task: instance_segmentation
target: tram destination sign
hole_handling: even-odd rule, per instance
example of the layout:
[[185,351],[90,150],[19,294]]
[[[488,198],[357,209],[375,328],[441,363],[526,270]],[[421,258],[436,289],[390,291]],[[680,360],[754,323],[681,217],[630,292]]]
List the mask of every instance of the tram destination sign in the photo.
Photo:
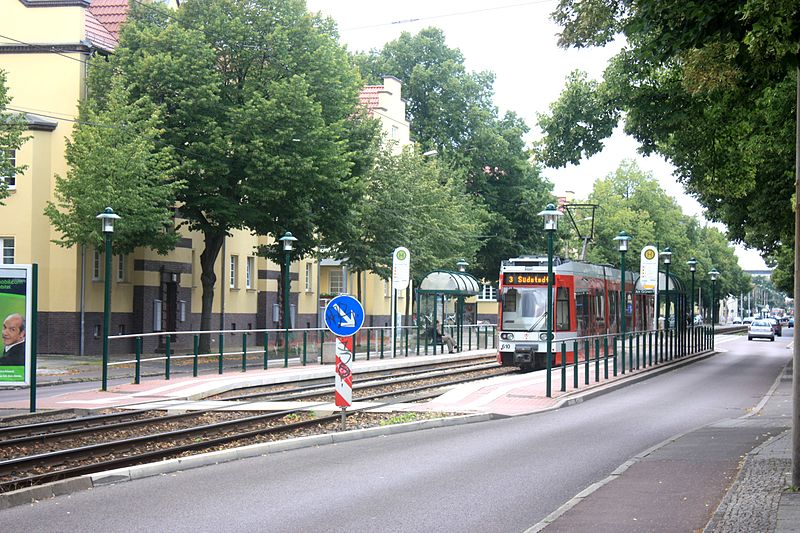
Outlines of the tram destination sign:
[[503,285],[547,285],[548,281],[548,275],[545,273],[531,274],[533,273],[504,273]]

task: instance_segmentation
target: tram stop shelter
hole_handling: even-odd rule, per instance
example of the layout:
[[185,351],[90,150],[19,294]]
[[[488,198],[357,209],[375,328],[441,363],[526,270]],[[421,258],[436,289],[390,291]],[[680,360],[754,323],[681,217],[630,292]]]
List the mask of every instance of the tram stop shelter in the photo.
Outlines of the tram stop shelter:
[[[656,291],[641,290],[639,276],[635,283],[635,290],[637,294],[651,294],[656,293],[656,304],[654,329],[660,330],[665,329],[685,331],[688,325],[687,318],[691,316],[687,294],[687,288],[680,278],[670,272],[669,283],[665,272],[659,271],[657,279]],[[669,323],[666,323],[668,317]]]
[[[480,291],[480,282],[473,276],[464,272],[437,270],[425,275],[417,290],[417,335],[420,339],[420,329],[424,328],[423,333],[426,343],[426,352],[429,343],[433,345],[433,354],[437,353],[438,343],[434,334],[436,322],[441,321],[444,329],[449,331],[455,340],[459,350],[463,347],[464,329],[464,302],[465,298],[478,295]],[[452,313],[447,312],[452,309]]]

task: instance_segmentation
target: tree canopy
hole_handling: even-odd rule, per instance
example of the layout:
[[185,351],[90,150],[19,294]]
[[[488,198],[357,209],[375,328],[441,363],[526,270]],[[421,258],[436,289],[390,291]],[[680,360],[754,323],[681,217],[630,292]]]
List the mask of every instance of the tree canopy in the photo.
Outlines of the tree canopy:
[[[89,82],[90,98],[100,110],[109,105],[106,88],[119,77],[134,100],[146,97],[158,108],[159,147],[171,147],[175,161],[173,176],[187,185],[174,196],[186,226],[203,234],[205,243],[201,256],[203,297],[201,328],[209,329],[215,277],[214,266],[226,235],[233,229],[248,229],[260,235],[278,237],[288,229],[299,238],[295,257],[300,257],[324,242],[339,242],[350,229],[338,221],[347,220],[353,197],[360,194],[358,171],[366,169],[363,159],[374,127],[365,121],[353,122],[361,81],[344,48],[338,44],[331,22],[309,14],[302,1],[192,0],[171,11],[162,6],[133,3],[127,24],[122,27],[120,45],[109,59],[98,58],[91,62]],[[270,257],[278,253],[277,245],[261,251]],[[349,134],[359,127],[363,130],[354,136]]]
[[[638,251],[647,245],[655,245],[661,250],[669,246],[673,253],[671,271],[689,286],[691,277],[687,261],[691,258],[697,259],[696,286],[701,287],[707,306],[710,300],[711,283],[707,273],[714,267],[722,274],[717,284],[717,296],[745,293],[750,290],[750,278],[739,266],[732,246],[719,230],[711,226],[701,226],[697,220],[684,214],[674,198],[668,196],[651,174],[642,172],[634,162],[626,161],[613,173],[595,182],[587,203],[599,205],[595,218],[594,240],[586,259],[597,264],[619,265],[620,257],[615,237],[624,230],[632,237],[626,260],[626,269],[638,271],[640,260]],[[561,248],[573,249],[578,246],[568,225],[563,224],[559,234],[569,236]]]
[[601,82],[590,81],[581,73],[572,74],[560,98],[539,122],[546,134],[538,152],[546,165],[561,166],[598,152],[620,118],[624,117],[625,131],[640,141],[642,153],[660,153],[676,166],[676,176],[705,208],[708,219],[726,224],[729,237],[768,254],[777,254],[781,246],[793,244],[794,134],[797,53],[800,42],[800,13],[794,0],[748,0],[735,5],[721,0],[689,4],[675,0],[649,0],[642,2],[561,0],[553,18],[563,26],[560,45],[579,47],[605,45],[621,33],[627,44],[609,63]]
[[381,50],[359,55],[356,59],[366,80],[377,82],[383,74],[392,74],[403,81],[402,96],[406,101],[413,137],[424,150],[437,150],[439,157],[465,185],[465,191],[489,211],[489,220],[470,271],[479,277],[492,280],[497,279],[500,261],[509,257],[543,250],[545,241],[540,219],[537,215],[551,199],[552,186],[541,176],[538,168],[530,162],[523,137],[529,129],[515,113],[509,111],[501,118],[492,102],[494,75],[488,72],[467,72],[461,52],[446,45],[444,34],[440,29],[427,28],[414,35],[404,33]]

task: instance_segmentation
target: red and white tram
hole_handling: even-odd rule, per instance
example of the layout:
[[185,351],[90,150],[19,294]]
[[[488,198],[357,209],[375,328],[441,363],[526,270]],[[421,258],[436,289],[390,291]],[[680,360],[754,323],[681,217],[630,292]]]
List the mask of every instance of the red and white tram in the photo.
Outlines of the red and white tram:
[[[547,315],[547,257],[525,256],[505,261],[501,264],[499,286],[499,318],[498,323],[499,345],[498,362],[505,366],[517,366],[524,370],[542,369],[546,365]],[[561,342],[567,339],[616,333],[620,331],[620,270],[612,267],[572,261],[563,261],[554,257],[553,314],[552,322],[554,337],[552,348],[555,366],[562,363]],[[625,295],[626,332],[650,329],[655,309],[655,295],[635,293],[635,289],[638,273],[626,271]],[[574,363],[573,343],[567,342],[566,364]]]

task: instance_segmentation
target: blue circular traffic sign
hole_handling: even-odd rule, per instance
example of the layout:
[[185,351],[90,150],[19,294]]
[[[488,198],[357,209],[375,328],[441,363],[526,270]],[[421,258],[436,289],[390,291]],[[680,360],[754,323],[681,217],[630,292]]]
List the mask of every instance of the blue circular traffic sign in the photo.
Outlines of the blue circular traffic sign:
[[360,302],[354,297],[347,295],[339,295],[331,300],[326,307],[324,315],[326,327],[333,333],[338,336],[350,336],[355,334],[362,327],[364,320],[364,310]]

